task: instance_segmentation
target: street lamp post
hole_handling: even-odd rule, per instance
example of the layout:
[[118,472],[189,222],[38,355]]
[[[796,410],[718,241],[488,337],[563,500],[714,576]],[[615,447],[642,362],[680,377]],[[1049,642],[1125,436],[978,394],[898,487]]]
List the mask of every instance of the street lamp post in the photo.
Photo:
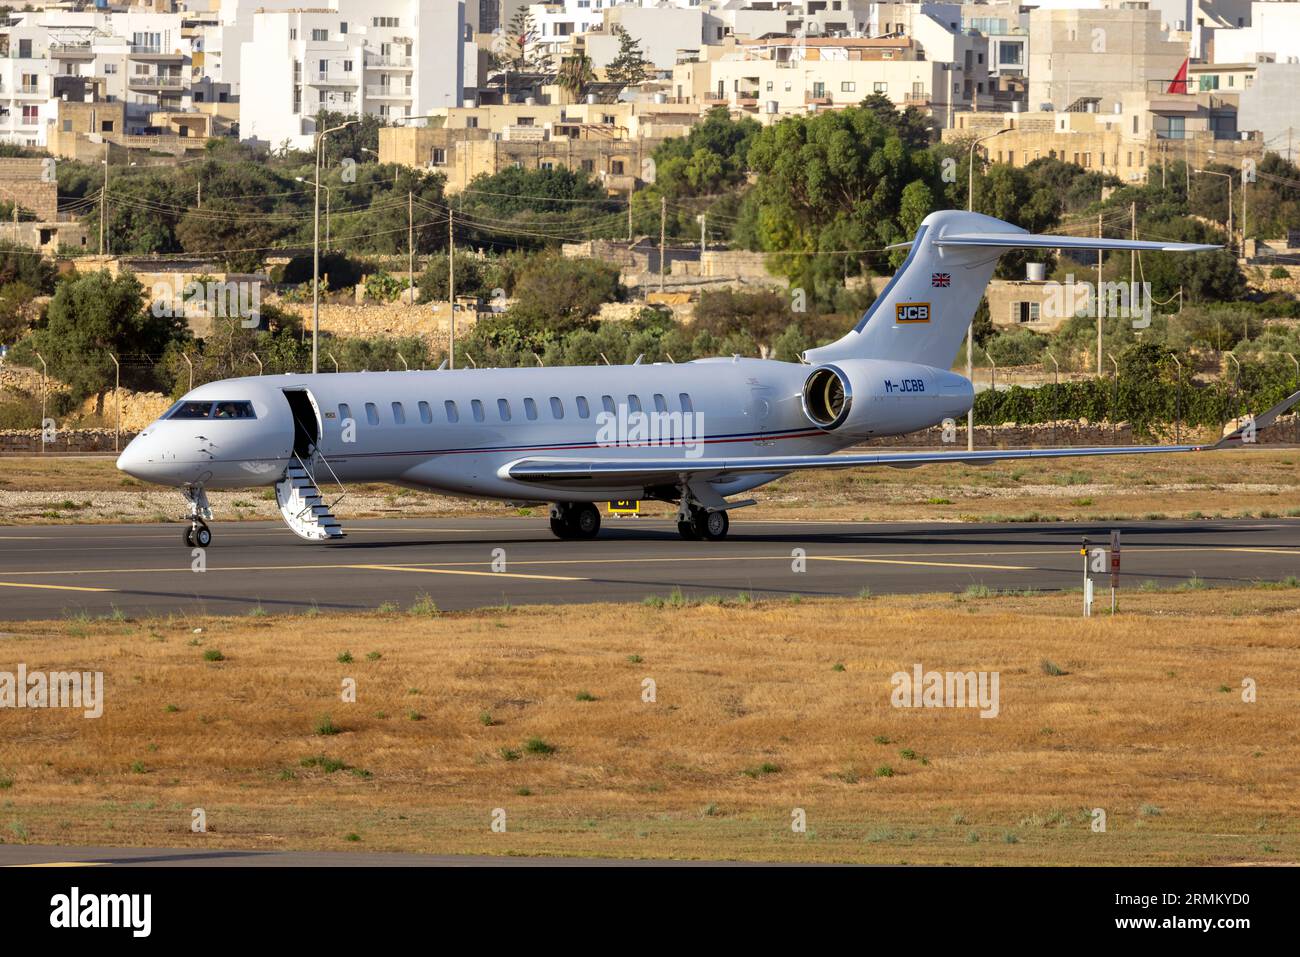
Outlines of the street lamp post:
[[[319,188],[324,189],[326,194],[325,241],[324,245],[327,253],[331,250],[331,222],[332,188],[327,185],[322,183]],[[295,177],[295,181],[306,185],[317,186],[316,182],[303,177]]]
[[324,137],[330,133],[361,122],[357,118],[317,133],[315,145],[315,190],[313,244],[313,309],[312,332],[312,373],[316,374],[318,370],[319,297],[320,205],[322,144]]
[[[968,166],[968,211],[973,211],[973,165],[975,152],[979,144],[1011,130],[1009,126],[982,137],[978,137],[971,143]],[[966,353],[966,378],[973,383],[973,316],[967,332]],[[968,410],[967,433],[967,451],[974,451],[974,410],[972,401],[972,407]]]

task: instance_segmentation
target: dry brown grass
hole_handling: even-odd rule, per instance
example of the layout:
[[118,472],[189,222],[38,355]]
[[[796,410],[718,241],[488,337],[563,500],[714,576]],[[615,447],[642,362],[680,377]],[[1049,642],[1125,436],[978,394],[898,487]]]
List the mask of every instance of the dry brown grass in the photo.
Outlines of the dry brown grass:
[[[1300,589],[1125,593],[1119,618],[1079,619],[1076,596],[916,597],[828,601],[494,609],[462,614],[24,623],[2,635],[0,667],[103,669],[108,708],[98,721],[53,711],[0,711],[0,838],[38,843],[401,850],[433,852],[930,863],[1222,863],[1299,861]],[[1001,672],[1001,715],[987,721],[968,710],[901,710],[890,707],[890,674],[918,662],[933,670],[995,670]],[[1107,834],[1092,833],[1085,812],[1099,806],[1109,814]],[[190,810],[206,809],[210,833],[190,834]],[[356,678],[359,703],[339,702],[344,677]],[[490,832],[492,809],[506,809],[508,832]],[[1258,703],[1240,700],[1244,677],[1258,681]],[[808,833],[791,832],[793,808],[806,809]],[[346,764],[337,771],[302,764],[318,755]],[[642,702],[642,680],[657,682],[657,702]],[[553,755],[528,753],[530,738],[555,746]],[[314,733],[326,714],[341,733]],[[1046,659],[1067,673],[1049,676]]]
[[[991,466],[935,465],[905,470],[887,468],[795,474],[757,491],[760,506],[745,513],[748,519],[809,519],[891,521],[1095,520],[1113,519],[1300,516],[1300,449],[1263,448],[1198,455],[1005,463]],[[181,498],[173,491],[147,486],[117,472],[109,457],[6,457],[0,460],[0,524],[156,521],[181,514]],[[338,510],[344,523],[356,518],[516,514],[498,503],[476,502],[379,485],[350,486]],[[273,497],[265,489],[213,493],[212,500],[219,520],[242,518],[279,519]],[[648,513],[669,515],[671,506],[647,503]]]

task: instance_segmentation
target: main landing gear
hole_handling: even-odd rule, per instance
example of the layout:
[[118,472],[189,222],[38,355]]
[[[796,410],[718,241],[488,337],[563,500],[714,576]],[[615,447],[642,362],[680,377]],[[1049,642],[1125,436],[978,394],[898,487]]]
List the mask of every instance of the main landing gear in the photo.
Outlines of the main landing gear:
[[552,504],[550,514],[550,526],[553,533],[560,539],[594,539],[600,530],[601,518],[598,508],[593,503],[571,503],[563,502]]
[[188,504],[188,525],[184,531],[184,542],[188,548],[206,548],[212,543],[212,533],[205,520],[212,518],[212,511],[205,492],[202,486],[187,486],[181,490]]
[[710,511],[699,506],[691,505],[688,516],[683,517],[680,512],[677,525],[680,536],[686,540],[702,540],[717,541],[725,538],[729,529],[729,519],[726,510]]

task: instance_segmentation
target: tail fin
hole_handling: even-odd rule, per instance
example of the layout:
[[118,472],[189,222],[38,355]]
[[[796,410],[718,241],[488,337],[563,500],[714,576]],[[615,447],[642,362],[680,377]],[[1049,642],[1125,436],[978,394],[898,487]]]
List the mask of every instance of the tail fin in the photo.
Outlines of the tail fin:
[[1165,251],[1200,251],[1220,248],[1210,245],[1032,234],[1012,224],[981,214],[963,211],[934,211],[923,221],[910,245],[908,256],[893,278],[850,332],[836,342],[805,352],[805,359],[811,363],[856,357],[901,360],[949,369],[1001,254],[1017,248]]

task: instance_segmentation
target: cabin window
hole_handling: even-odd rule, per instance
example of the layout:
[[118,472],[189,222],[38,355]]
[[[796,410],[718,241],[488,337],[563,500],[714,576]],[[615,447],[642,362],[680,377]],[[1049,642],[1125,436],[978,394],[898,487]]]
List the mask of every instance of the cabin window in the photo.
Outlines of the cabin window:
[[338,412],[341,423],[345,423],[353,418],[349,405],[345,403],[341,403],[338,407]]
[[629,393],[627,400],[628,408],[629,412],[636,412],[638,413],[642,411],[641,403],[639,397]]
[[530,420],[537,420],[537,408],[535,400],[531,398],[525,398],[523,401],[526,417]]
[[576,396],[576,404],[579,416],[584,419],[590,418],[590,409],[588,401],[585,396]]
[[456,423],[459,419],[458,409],[456,403],[452,400],[445,400],[444,405],[447,421],[450,423]]
[[404,408],[401,402],[392,402],[392,409],[394,424],[401,425],[406,423]]
[[471,406],[473,417],[476,422],[481,422],[485,421],[484,407],[482,401],[474,398],[471,402]]
[[431,408],[428,402],[421,400],[418,404],[420,419],[423,424],[431,424],[432,420],[432,415]]
[[668,410],[666,401],[663,395],[657,393],[653,395],[654,406],[657,413],[667,413]]
[[497,401],[498,413],[501,421],[510,421],[511,417],[511,412],[508,400],[500,397]]
[[605,412],[611,414],[616,414],[616,408],[612,397],[608,395],[602,395],[602,404]]
[[562,419],[564,416],[564,409],[561,400],[557,397],[552,396],[549,400],[551,412],[552,416],[556,419]]
[[681,393],[679,396],[679,401],[682,413],[691,413],[693,410],[691,398],[688,393]]
[[379,426],[379,417],[377,407],[374,403],[367,402],[365,406],[367,421],[371,426]]

